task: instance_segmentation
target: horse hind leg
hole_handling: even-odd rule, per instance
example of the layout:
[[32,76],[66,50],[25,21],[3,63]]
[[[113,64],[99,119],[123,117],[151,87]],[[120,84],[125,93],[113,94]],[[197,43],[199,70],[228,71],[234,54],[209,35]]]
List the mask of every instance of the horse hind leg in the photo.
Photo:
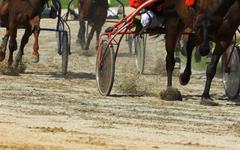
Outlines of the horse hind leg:
[[10,36],[9,45],[9,50],[10,52],[9,53],[8,66],[10,69],[13,63],[13,53],[17,48],[16,36],[17,34],[17,24],[16,24],[12,22],[10,22],[9,25],[9,32]]
[[230,43],[222,42],[217,42],[212,56],[211,59],[211,61],[207,68],[206,74],[207,78],[205,85],[204,91],[202,95],[201,105],[207,105],[214,106],[219,105],[219,104],[215,102],[211,99],[210,94],[209,95],[212,80],[214,77],[216,73],[216,71],[217,65],[221,56],[227,48]]
[[0,61],[3,61],[5,58],[7,45],[9,38],[9,34],[8,29],[7,31],[3,38],[2,37],[2,42],[0,46]]
[[181,26],[179,21],[178,18],[169,18],[169,19],[166,23],[166,35],[165,44],[167,53],[166,60],[167,79],[167,90],[160,93],[162,99],[167,100],[182,100],[181,92],[176,89],[172,88],[172,75],[174,68],[175,64],[174,53],[175,48],[180,32]]
[[[30,23],[31,23],[32,28],[33,26],[34,38],[34,43],[33,48],[31,61],[34,63],[38,63],[39,61],[39,45],[38,40],[40,32],[40,18],[37,16],[33,18]],[[26,34],[30,34],[29,36],[31,35],[32,34],[28,33]],[[26,35],[26,37],[29,38],[29,37],[27,37],[28,35]],[[29,32],[31,31],[26,31]]]
[[[26,27],[24,34],[21,41],[20,48],[17,55],[16,56],[16,60],[15,69],[19,69],[20,72],[23,72],[25,68],[23,63],[22,61],[22,57],[24,54],[24,48],[27,43],[28,43],[29,39],[29,38],[31,35],[33,31],[32,32],[31,26],[27,26],[29,27]],[[19,65],[20,63],[20,67]]]
[[79,25],[80,25],[78,34],[76,42],[78,44],[83,48],[86,42],[85,41],[85,33],[86,29],[85,25],[85,21],[81,20],[79,21]]
[[97,26],[93,25],[88,35],[87,36],[87,41],[83,48],[83,49],[88,50],[89,48],[90,43],[93,37],[95,30],[96,32],[96,27]]
[[99,43],[99,38],[101,31],[101,27],[97,27],[96,30],[96,51],[98,48],[98,43],[99,45],[98,41]]

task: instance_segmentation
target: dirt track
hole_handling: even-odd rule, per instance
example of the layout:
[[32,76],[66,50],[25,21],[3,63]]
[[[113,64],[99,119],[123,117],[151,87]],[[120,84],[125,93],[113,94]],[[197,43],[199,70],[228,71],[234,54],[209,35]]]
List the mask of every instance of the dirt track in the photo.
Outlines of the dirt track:
[[[167,102],[160,99],[159,92],[165,88],[166,82],[166,77],[158,75],[137,75],[135,68],[134,59],[128,56],[125,44],[117,62],[116,80],[112,97],[104,97],[100,96],[97,90],[95,82],[95,59],[94,50],[87,52],[83,52],[80,48],[75,45],[75,39],[77,32],[78,22],[71,22],[73,36],[72,53],[69,64],[69,74],[66,79],[61,76],[61,57],[57,55],[55,33],[42,32],[40,38],[40,43],[41,61],[37,64],[30,63],[30,55],[33,40],[29,43],[25,51],[25,60],[27,67],[27,71],[19,76],[14,76],[0,75],[0,149],[33,150],[51,150],[58,149],[87,150],[139,150],[172,149],[240,149],[240,113],[238,103],[228,101],[224,95],[222,83],[220,78],[214,80],[212,88],[213,98],[222,105],[218,107],[211,107],[201,106],[199,102],[205,80],[203,74],[194,74],[192,80],[188,86],[184,87],[180,87],[176,76],[174,79],[174,84],[183,94],[183,102]],[[53,21],[45,20],[42,24],[49,24]],[[155,66],[156,62],[151,62],[147,66]],[[154,49],[159,46],[152,47],[152,51],[157,52]],[[158,70],[158,66],[151,70]],[[164,49],[159,49],[159,51],[164,51]],[[157,60],[152,58],[148,60]]]

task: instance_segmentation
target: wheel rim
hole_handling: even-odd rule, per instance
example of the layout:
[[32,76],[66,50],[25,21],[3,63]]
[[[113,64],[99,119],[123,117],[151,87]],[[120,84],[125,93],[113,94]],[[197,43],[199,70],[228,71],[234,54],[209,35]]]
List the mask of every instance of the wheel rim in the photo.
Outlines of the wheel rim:
[[[228,97],[233,99],[237,97],[239,93],[240,78],[240,68],[239,59],[238,48],[235,47],[233,52],[228,66],[230,70],[229,69],[229,72],[224,71],[226,70],[225,65],[223,65],[223,81],[226,94]],[[230,56],[231,51],[232,47],[230,47],[226,52],[228,57]],[[227,63],[227,60],[223,59],[223,64]]]
[[113,46],[107,46],[107,41],[103,41],[101,45],[101,54],[102,52],[101,60],[102,60],[100,65],[98,65],[98,56],[97,59],[97,65],[96,69],[97,77],[96,75],[97,83],[100,94],[106,96],[110,94],[113,85],[114,77],[114,67]]

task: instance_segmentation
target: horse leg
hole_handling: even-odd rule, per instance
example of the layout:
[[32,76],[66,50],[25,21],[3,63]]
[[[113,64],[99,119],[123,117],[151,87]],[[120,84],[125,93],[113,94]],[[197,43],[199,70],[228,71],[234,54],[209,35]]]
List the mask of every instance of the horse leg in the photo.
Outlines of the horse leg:
[[78,34],[76,43],[79,44],[81,44],[79,45],[83,48],[85,44],[85,29],[86,31],[85,26],[85,21],[81,20],[80,19],[79,24],[80,26]]
[[[34,42],[32,54],[32,59],[30,60],[34,63],[38,63],[39,61],[39,51],[38,53],[39,48],[39,44],[38,42],[40,30],[40,19],[38,16],[34,18],[32,22],[34,22],[30,25],[32,25],[34,29],[33,28],[34,36],[34,40],[35,38]],[[31,35],[30,33],[29,37]],[[29,32],[28,30],[27,32]]]
[[192,33],[190,34],[189,35],[186,47],[187,57],[187,62],[183,73],[181,75],[180,73],[179,81],[180,79],[180,84],[183,85],[187,85],[190,80],[191,72],[191,64],[192,56],[192,52],[196,44],[195,43],[196,38],[195,37]]
[[201,104],[205,105],[209,105],[214,106],[219,104],[215,102],[211,99],[210,94],[209,95],[212,80],[214,77],[216,73],[216,68],[221,55],[222,55],[228,46],[230,42],[229,43],[223,42],[217,42],[212,56],[211,61],[207,68],[206,74],[207,78],[205,85],[204,91],[202,95],[202,97]]
[[23,68],[22,56],[24,55],[24,48],[25,46],[28,42],[29,41],[29,37],[30,37],[33,31],[32,32],[31,26],[27,26],[25,30],[24,34],[21,41],[20,48],[16,57],[16,60],[15,69],[18,69],[19,65],[19,63],[21,64],[20,68],[20,72],[24,71],[22,70]]
[[99,38],[101,31],[101,27],[97,27],[96,30],[96,51],[98,48],[98,43],[99,45],[98,41],[99,43]]
[[161,93],[161,98],[167,100],[182,100],[181,93],[177,90],[172,89],[172,75],[174,68],[175,65],[174,52],[176,44],[177,41],[180,33],[181,26],[178,18],[169,18],[166,23],[166,30],[165,45],[167,53],[166,60],[167,79],[167,89],[166,91]]
[[2,42],[0,46],[0,61],[3,61],[5,59],[6,49],[9,38],[9,32],[7,28],[6,33],[2,39]]
[[90,43],[93,37],[95,30],[96,32],[96,27],[97,26],[93,25],[88,35],[87,36],[87,41],[84,47],[82,47],[86,50],[90,49],[89,48]]
[[9,45],[9,50],[10,52],[9,53],[8,66],[10,69],[13,63],[13,53],[17,48],[16,35],[17,37],[17,24],[16,24],[13,22],[9,22],[9,32],[10,36]]
[[209,19],[206,17],[205,17],[202,22],[203,37],[203,41],[199,48],[199,52],[201,56],[205,56],[209,54],[210,50],[209,39],[208,34],[208,30],[209,24],[210,26]]
[[180,44],[181,40],[180,42],[181,37],[179,37],[179,38],[176,45],[175,52],[175,68],[176,68],[180,69],[181,65],[180,52],[181,46],[181,42]]

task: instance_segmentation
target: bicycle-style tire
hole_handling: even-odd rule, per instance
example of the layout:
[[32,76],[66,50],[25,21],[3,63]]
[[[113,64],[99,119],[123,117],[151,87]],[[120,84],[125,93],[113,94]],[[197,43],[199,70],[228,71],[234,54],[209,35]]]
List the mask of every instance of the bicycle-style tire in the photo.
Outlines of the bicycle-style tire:
[[[239,56],[240,50],[238,46],[235,46],[233,49],[232,55],[230,57],[230,54],[232,50],[232,46],[230,46],[225,53],[227,53],[226,54],[228,58],[227,58],[223,56],[222,59],[223,80],[224,87],[226,95],[231,99],[235,99],[239,96],[240,86],[240,60]],[[230,61],[228,65],[226,65],[229,59],[230,59]],[[229,68],[226,68],[227,67]]]
[[112,45],[108,45],[108,40],[103,40],[100,44],[101,55],[99,51],[97,56],[96,63],[96,80],[98,89],[101,95],[105,96],[109,96],[112,89],[113,83],[114,82],[115,68],[114,49]]

